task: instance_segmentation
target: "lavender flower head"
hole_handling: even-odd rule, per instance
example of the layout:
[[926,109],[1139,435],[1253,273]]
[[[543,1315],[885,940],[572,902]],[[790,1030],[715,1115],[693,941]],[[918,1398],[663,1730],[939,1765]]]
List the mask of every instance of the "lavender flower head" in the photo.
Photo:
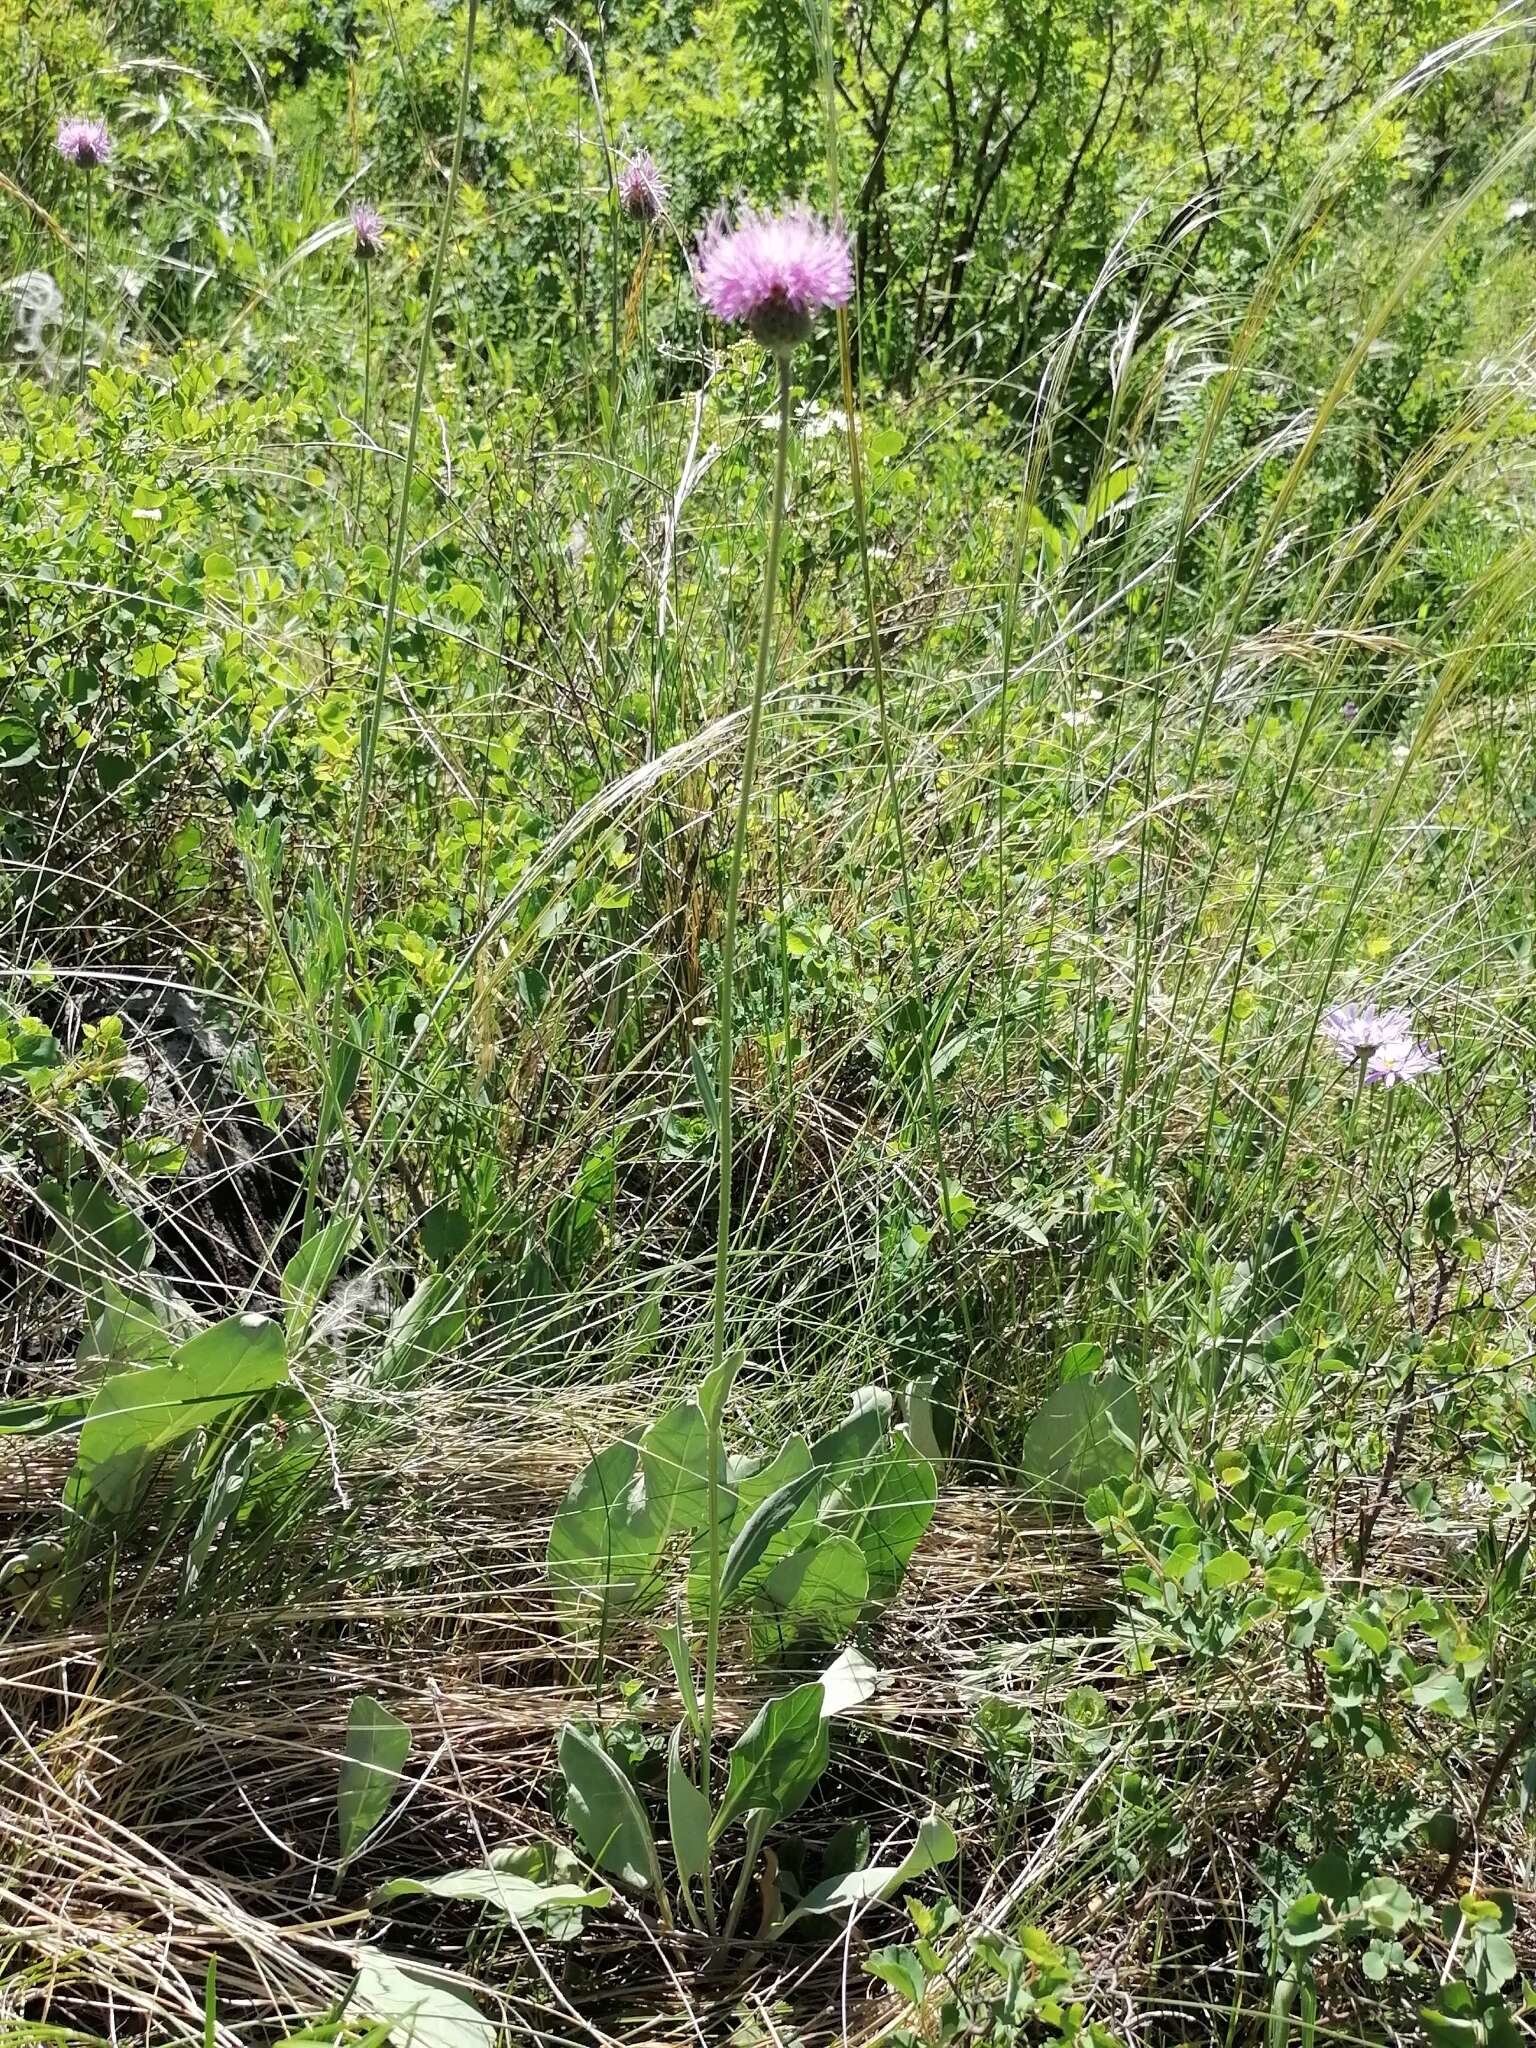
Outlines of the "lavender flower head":
[[744,208],[733,228],[721,212],[710,222],[701,236],[694,262],[696,286],[704,308],[722,320],[743,324],[764,347],[785,354],[809,337],[817,313],[847,304],[853,292],[852,260],[846,235],[799,204],[772,216]]
[[1365,1080],[1389,1089],[1402,1084],[1411,1084],[1425,1075],[1439,1071],[1441,1063],[1438,1054],[1407,1034],[1387,1041],[1376,1048],[1370,1056],[1365,1071]]
[[1321,1033],[1345,1064],[1352,1064],[1373,1054],[1379,1047],[1412,1038],[1412,1019],[1410,1013],[1402,1008],[1382,1009],[1370,1001],[1346,1003],[1329,1008],[1321,1020]]
[[75,115],[61,117],[57,127],[56,146],[61,157],[77,169],[89,171],[106,164],[112,155],[114,145],[105,120],[93,116]]
[[349,216],[353,232],[355,253],[360,259],[370,260],[382,254],[385,240],[385,227],[382,217],[370,205],[359,203],[352,206]]
[[1363,1062],[1365,1081],[1390,1088],[1440,1070],[1440,1057],[1415,1037],[1411,1013],[1403,1008],[1380,1008],[1370,1001],[1337,1005],[1326,1012],[1321,1023],[1321,1034],[1348,1066]]
[[619,204],[629,218],[649,223],[657,219],[665,210],[668,195],[666,185],[658,166],[649,152],[641,151],[628,160],[620,174],[618,188]]

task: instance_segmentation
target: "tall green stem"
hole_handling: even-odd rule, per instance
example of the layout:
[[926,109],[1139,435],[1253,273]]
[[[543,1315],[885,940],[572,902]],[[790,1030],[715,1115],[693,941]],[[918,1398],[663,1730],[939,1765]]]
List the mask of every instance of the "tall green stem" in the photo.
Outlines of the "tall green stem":
[[710,1754],[719,1646],[722,1560],[719,1520],[719,1475],[723,1460],[723,1416],[725,1385],[727,1285],[731,1219],[733,1151],[734,958],[739,898],[766,687],[771,658],[782,536],[790,420],[790,360],[787,352],[778,353],[779,413],[771,519],[764,571],[762,614],[755,676],[745,742],[726,889],[720,960],[717,1083],[719,1190],[713,1297],[707,1493],[709,1588],[704,1690],[701,1706],[701,1786],[707,1800],[710,1786]]
[[365,309],[365,341],[364,378],[361,429],[362,446],[359,457],[356,517],[361,518],[369,453],[371,405],[372,334],[371,265],[366,258],[363,263],[363,274]]
[[85,180],[85,221],[82,300],[79,339],[77,381],[82,393],[85,389],[86,342],[91,286],[93,203],[93,177],[88,171]]
[[[358,794],[340,909],[344,963],[350,960],[353,912],[364,837],[370,808],[378,739],[389,671],[400,581],[408,539],[410,499],[434,324],[453,220],[471,85],[473,52],[479,0],[468,0],[463,55],[451,165],[420,334],[414,385],[376,672],[362,737]],[[313,1213],[318,1166],[334,1119],[334,1091],[328,1084],[324,1089],[306,1188],[304,1230],[307,1237]],[[332,995],[330,1042],[336,1041],[344,973],[338,975]]]

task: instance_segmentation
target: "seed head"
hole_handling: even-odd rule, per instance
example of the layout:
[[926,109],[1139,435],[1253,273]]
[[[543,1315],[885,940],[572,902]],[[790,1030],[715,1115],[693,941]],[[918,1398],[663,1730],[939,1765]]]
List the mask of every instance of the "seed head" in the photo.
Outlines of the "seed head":
[[114,144],[105,120],[87,115],[61,116],[57,129],[56,146],[61,157],[77,169],[89,171],[106,164],[112,155]]
[[853,292],[852,260],[847,236],[803,206],[791,206],[772,216],[744,209],[733,227],[722,211],[705,227],[694,259],[696,285],[703,307],[720,319],[745,325],[763,347],[785,354],[810,336],[817,313],[847,304]]
[[654,159],[649,152],[642,151],[628,160],[620,174],[618,188],[620,207],[629,218],[649,223],[656,220],[665,210],[668,196],[666,184]]

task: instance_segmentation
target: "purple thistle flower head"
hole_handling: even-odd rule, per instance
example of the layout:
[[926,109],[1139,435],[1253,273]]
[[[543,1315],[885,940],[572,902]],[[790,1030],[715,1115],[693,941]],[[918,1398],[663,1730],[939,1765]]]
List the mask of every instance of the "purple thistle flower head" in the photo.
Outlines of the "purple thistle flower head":
[[114,145],[105,120],[87,115],[62,116],[58,122],[56,146],[61,157],[77,169],[89,171],[106,164],[112,155]]
[[1373,1054],[1378,1048],[1412,1038],[1412,1019],[1410,1013],[1402,1008],[1382,1009],[1369,1001],[1344,1003],[1329,1009],[1321,1019],[1321,1034],[1346,1064],[1352,1064]]
[[743,324],[764,347],[784,354],[809,337],[818,312],[847,305],[853,290],[852,259],[847,235],[799,204],[772,215],[744,209],[732,227],[722,211],[704,228],[693,265],[698,295],[706,310],[723,320]]
[[1438,1054],[1410,1035],[1404,1034],[1390,1039],[1375,1048],[1369,1058],[1365,1071],[1366,1081],[1389,1089],[1404,1084],[1412,1084],[1422,1077],[1439,1071],[1441,1062]]
[[666,185],[658,166],[649,152],[641,151],[628,160],[620,174],[618,185],[618,195],[621,208],[628,217],[649,223],[657,219],[665,210],[668,195]]
[[349,217],[354,237],[355,254],[361,259],[370,260],[383,253],[385,237],[385,224],[377,211],[364,202],[351,206]]

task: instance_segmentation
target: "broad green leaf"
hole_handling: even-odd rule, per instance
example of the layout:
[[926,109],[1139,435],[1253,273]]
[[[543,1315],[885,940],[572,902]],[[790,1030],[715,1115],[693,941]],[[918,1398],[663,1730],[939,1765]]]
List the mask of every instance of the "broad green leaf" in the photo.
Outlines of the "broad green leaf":
[[1465,1686],[1460,1677],[1446,1670],[1435,1670],[1412,1688],[1411,1697],[1416,1705],[1428,1711],[1459,1720],[1466,1718],[1470,1710]]
[[592,1736],[570,1722],[561,1729],[558,1748],[559,1765],[567,1786],[567,1811],[573,1828],[593,1862],[635,1890],[660,1887],[660,1875],[650,1825],[634,1787],[626,1772]]
[[727,1475],[738,1521],[743,1521],[759,1505],[791,1480],[812,1470],[809,1448],[803,1435],[796,1433],[789,1437],[777,1453],[752,1459],[728,1460]]
[[343,1261],[357,1240],[360,1219],[350,1215],[336,1218],[312,1234],[287,1263],[281,1276],[281,1294],[286,1307],[302,1321],[307,1318],[329,1289]]
[[112,1376],[96,1392],[82,1428],[75,1466],[66,1489],[66,1501],[75,1508],[93,1496],[110,1515],[124,1515],[132,1511],[163,1455],[199,1429],[219,1423],[247,1399],[280,1385],[288,1375],[282,1326],[265,1317],[248,1315],[232,1318],[198,1334],[178,1349],[170,1366],[144,1368]]
[[1100,1380],[1077,1378],[1057,1387],[1045,1400],[1026,1432],[1021,1462],[1024,1474],[1050,1495],[1079,1498],[1110,1479],[1131,1473],[1141,1432],[1140,1412],[1134,1391],[1121,1375],[1111,1374]]
[[584,1621],[605,1621],[629,1608],[651,1580],[658,1542],[637,1481],[639,1454],[636,1444],[621,1439],[597,1454],[573,1481],[553,1521],[547,1551],[547,1567],[563,1622],[572,1629]]
[[832,1480],[840,1472],[862,1462],[882,1439],[888,1427],[892,1407],[891,1396],[879,1388],[868,1386],[858,1390],[853,1397],[850,1415],[843,1421],[813,1441],[810,1447],[811,1461]]
[[774,1824],[796,1810],[817,1783],[829,1758],[829,1736],[822,1710],[824,1695],[820,1681],[813,1681],[768,1701],[739,1737],[730,1754],[726,1791],[710,1828],[710,1841],[715,1842],[734,1820],[753,1809],[763,1810]]
[[232,1317],[200,1331],[179,1345],[170,1362],[185,1384],[189,1401],[218,1401],[270,1389],[287,1379],[286,1349],[282,1325],[272,1318],[253,1313]]
[[1238,1551],[1228,1549],[1207,1560],[1203,1568],[1202,1576],[1205,1587],[1210,1590],[1222,1590],[1241,1583],[1250,1577],[1252,1568],[1250,1557]]
[[36,728],[23,718],[8,715],[0,717],[0,769],[15,769],[26,765],[36,758],[41,744]]
[[1097,481],[1090,492],[1083,510],[1083,533],[1087,533],[1117,504],[1131,491],[1136,482],[1137,470],[1135,464],[1127,464],[1113,469]]
[[812,1490],[821,1483],[821,1474],[813,1468],[788,1481],[753,1510],[734,1535],[724,1563],[721,1580],[721,1599],[728,1603],[758,1566],[769,1562],[769,1548],[807,1506]]
[[103,1181],[62,1190],[51,1184],[39,1191],[43,1204],[56,1220],[46,1253],[50,1275],[75,1292],[91,1298],[104,1278],[141,1272],[150,1264],[154,1253],[154,1238],[136,1214],[113,1196]]
[[873,1697],[881,1682],[881,1674],[873,1662],[856,1645],[849,1645],[822,1674],[821,1682],[824,1694],[821,1711],[825,1719],[851,1711]]
[[[650,1425],[640,1440],[640,1460],[647,1508],[658,1532],[658,1543],[677,1528],[692,1532],[706,1528],[709,1490],[709,1433],[704,1413],[696,1401],[678,1403]],[[722,1471],[716,1475],[723,1484]]]
[[813,1529],[811,1539],[800,1549],[779,1560],[769,1573],[763,1587],[762,1631],[768,1640],[791,1641],[804,1634],[813,1634],[829,1644],[839,1641],[856,1623],[869,1591],[869,1576],[860,1545],[846,1536]]
[[338,1862],[346,1863],[385,1814],[398,1786],[400,1773],[410,1749],[410,1731],[406,1724],[368,1694],[357,1695],[349,1712],[337,1799],[339,1847]]
[[[612,1893],[607,1887],[594,1885],[589,1872],[571,1849],[551,1841],[506,1844],[490,1852],[487,1863],[491,1871],[550,1889],[565,1887],[596,1895],[594,1907],[611,1903]],[[521,1923],[539,1929],[548,1939],[563,1944],[579,1939],[584,1926],[583,1907],[553,1903],[527,1911]]]
[[612,1893],[608,1887],[566,1883],[544,1883],[507,1871],[479,1867],[426,1879],[396,1878],[383,1883],[373,1895],[381,1903],[402,1897],[425,1896],[474,1902],[497,1909],[511,1921],[522,1925],[557,1912],[601,1908],[611,1903]]
[[384,1338],[374,1376],[377,1383],[385,1386],[418,1379],[438,1358],[458,1344],[466,1324],[465,1282],[449,1273],[438,1272],[427,1278],[395,1313]]
[[84,1381],[97,1381],[111,1371],[131,1367],[168,1364],[176,1343],[166,1302],[155,1292],[129,1293],[110,1279],[103,1279],[95,1286],[92,1312],[77,1354],[76,1370]]
[[1329,1903],[1317,1892],[1307,1892],[1295,1897],[1287,1908],[1283,1923],[1282,1939],[1286,1947],[1295,1952],[1305,1952],[1326,1942],[1335,1933],[1336,1925]]
[[915,1845],[899,1865],[872,1866],[835,1876],[812,1888],[793,1911],[775,1925],[774,1933],[782,1932],[802,1917],[819,1914],[841,1914],[880,1900],[889,1899],[903,1885],[956,1858],[959,1845],[949,1821],[935,1813],[922,1820]]
[[350,2002],[370,2018],[391,2023],[391,2038],[399,2048],[497,2048],[498,2029],[479,2010],[460,1979],[416,1961],[399,1961],[371,1948],[362,1948],[356,1955],[358,1970]]
[[668,1752],[667,1791],[669,1831],[680,1880],[686,1897],[692,1884],[709,1867],[710,1813],[709,1803],[686,1769],[681,1754],[681,1723],[673,1728]]
[[914,1945],[890,1945],[870,1952],[861,1965],[866,1973],[884,1983],[892,1991],[911,2005],[921,2004],[927,1992],[928,1973]]
[[744,1361],[744,1347],[739,1344],[732,1347],[721,1366],[704,1375],[699,1384],[697,1395],[698,1402],[708,1422],[718,1426]]
[[945,1455],[940,1439],[940,1421],[936,1378],[931,1374],[915,1378],[908,1383],[904,1393],[903,1404],[908,1435],[914,1446],[938,1471],[943,1467]]
[[897,1590],[911,1556],[933,1517],[937,1492],[934,1468],[915,1451],[904,1431],[896,1431],[887,1449],[876,1453],[844,1480],[837,1500],[823,1507],[822,1518],[829,1530],[854,1540],[864,1556],[868,1574],[868,1598],[879,1603],[890,1599]]
[[1061,1356],[1059,1378],[1062,1383],[1068,1383],[1075,1379],[1091,1377],[1102,1368],[1105,1356],[1103,1346],[1090,1340],[1069,1345]]
[[1418,1906],[1412,1894],[1399,1880],[1388,1875],[1381,1875],[1368,1880],[1361,1888],[1359,1895],[1359,1911],[1374,1933],[1398,1935],[1418,1917]]

